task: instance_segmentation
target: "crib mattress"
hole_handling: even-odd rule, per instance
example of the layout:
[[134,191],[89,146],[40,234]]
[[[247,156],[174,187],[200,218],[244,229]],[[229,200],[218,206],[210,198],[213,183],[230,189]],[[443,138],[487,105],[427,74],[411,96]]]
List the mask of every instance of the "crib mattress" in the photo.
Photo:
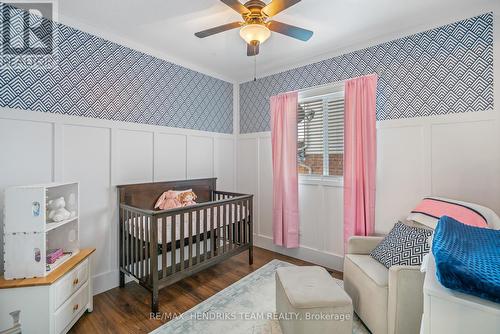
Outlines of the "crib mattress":
[[[184,234],[182,239],[184,239],[195,236],[199,233],[202,234],[205,232],[205,220],[204,211],[200,210],[199,212],[192,212],[191,234],[189,230],[189,213],[184,213]],[[226,208],[226,220],[224,225],[223,222],[223,217],[219,220],[218,211],[215,207],[213,213],[214,229],[217,229],[217,221],[220,227],[226,226],[246,218],[246,210],[243,208],[243,214],[240,218],[240,205],[232,204],[232,213],[230,217],[229,212],[229,207]],[[135,237],[146,241],[149,230],[149,225],[143,220],[137,219],[134,217],[127,220],[127,231]],[[172,240],[172,225],[173,217],[166,217],[166,244],[170,243]],[[175,241],[181,240],[181,214],[177,214],[175,221]],[[158,219],[158,245],[163,243],[163,224],[162,219]],[[211,231],[211,224],[212,214],[211,210],[207,210],[207,221],[206,219],[207,232]],[[142,224],[139,231],[139,225]],[[221,211],[221,215],[223,215],[222,210]],[[197,230],[197,224],[199,229]]]

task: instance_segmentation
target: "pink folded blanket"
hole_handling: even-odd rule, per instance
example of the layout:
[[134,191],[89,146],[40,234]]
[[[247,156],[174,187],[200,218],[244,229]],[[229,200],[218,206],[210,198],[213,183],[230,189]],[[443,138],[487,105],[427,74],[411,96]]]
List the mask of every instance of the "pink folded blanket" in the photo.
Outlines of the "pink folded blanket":
[[414,210],[412,210],[412,213],[419,213],[438,219],[443,216],[449,216],[464,224],[479,227],[488,227],[487,221],[483,215],[477,211],[471,208],[461,204],[449,202],[440,199],[432,198],[424,198]]
[[47,251],[46,260],[47,264],[52,264],[56,262],[62,255],[63,257],[63,250],[60,248],[56,248],[58,249],[50,249]]

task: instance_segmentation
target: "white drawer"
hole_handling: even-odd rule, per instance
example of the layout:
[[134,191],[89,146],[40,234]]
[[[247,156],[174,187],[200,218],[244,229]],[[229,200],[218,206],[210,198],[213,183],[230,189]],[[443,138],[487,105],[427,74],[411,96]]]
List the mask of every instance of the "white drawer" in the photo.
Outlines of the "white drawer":
[[83,310],[87,307],[89,295],[88,287],[88,283],[86,283],[72,296],[56,311],[55,316],[55,332],[60,333],[76,318],[81,314]]
[[55,283],[55,311],[76,291],[88,280],[89,267],[89,261],[87,259],[80,264],[62,278]]

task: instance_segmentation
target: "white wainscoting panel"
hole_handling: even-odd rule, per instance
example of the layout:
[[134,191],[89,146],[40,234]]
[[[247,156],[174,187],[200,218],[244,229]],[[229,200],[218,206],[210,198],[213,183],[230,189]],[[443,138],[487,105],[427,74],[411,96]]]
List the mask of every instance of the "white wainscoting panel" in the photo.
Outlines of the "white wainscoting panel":
[[152,182],[153,178],[153,133],[151,132],[131,130],[126,130],[120,129],[118,132],[118,161],[117,168],[118,172],[117,177],[118,184]]
[[237,162],[238,169],[238,188],[240,192],[257,194],[258,186],[258,171],[257,169],[259,161],[258,142],[258,138],[253,138],[245,139],[247,138],[239,140],[237,152],[238,164]]
[[[236,152],[237,158],[237,192],[248,194],[254,194],[253,203],[254,201],[254,217],[259,217],[260,212],[259,207],[260,196],[259,187],[259,173],[258,169],[259,163],[258,138],[252,138],[246,139],[239,140]],[[259,223],[259,219],[254,219],[254,233],[260,230]]]
[[214,175],[218,178],[217,183],[219,188],[228,191],[235,191],[235,172],[234,170],[235,142],[233,138],[214,138]]
[[[11,186],[23,183],[39,183],[50,182],[53,177],[53,163],[54,159],[53,146],[53,124],[45,122],[29,122],[0,118],[0,211],[3,212],[4,200],[4,193],[3,189],[7,186]],[[1,231],[3,228],[3,215],[0,213],[0,272],[3,272],[3,234]]]
[[340,255],[344,253],[343,236],[343,189],[342,185],[323,186],[324,195],[323,204],[325,212],[323,225],[318,233],[322,236],[324,244],[324,252]]
[[376,203],[376,233],[387,233],[395,223],[395,219],[403,219],[421,198],[430,194],[428,169],[429,159],[429,134],[425,127],[421,125],[416,126],[380,127],[377,131],[377,164]]
[[299,239],[300,245],[310,248],[322,249],[322,242],[318,238],[321,234],[321,229],[324,218],[323,193],[323,188],[319,185],[303,184],[299,184],[299,214],[300,218],[299,231],[300,238]]
[[268,236],[272,236],[273,231],[272,228],[273,190],[272,153],[271,136],[259,138],[259,165],[258,169],[259,173],[259,207],[260,209],[258,218],[259,224],[259,233]]
[[158,132],[155,136],[154,148],[155,152],[154,177],[155,181],[172,180],[181,180],[186,178],[187,156],[187,142],[186,144],[187,137],[184,135],[171,134]]
[[54,154],[53,149],[54,145],[53,140],[53,124],[46,122],[29,122],[6,119],[0,119],[0,156],[2,157],[0,177],[1,183],[7,185],[14,185],[20,182],[29,182],[27,183],[51,181],[53,174],[53,166]]
[[[0,165],[0,206],[3,206],[3,191],[7,186],[58,181],[80,181],[80,219],[82,247],[97,247],[96,253],[92,260],[94,294],[118,286],[117,197],[115,185],[121,184],[180,179],[195,177],[219,177],[218,189],[225,190],[234,185],[235,165],[234,135],[103,120],[46,113],[30,112],[0,107],[0,154],[2,158]],[[3,271],[3,244],[0,240],[0,271]],[[0,214],[0,239],[2,234],[3,218]],[[216,155],[213,148],[215,141],[217,149]],[[218,167],[214,174],[214,166]]]
[[111,232],[108,227],[112,217],[108,208],[113,205],[111,201],[110,176],[110,158],[111,142],[110,129],[105,128],[70,125],[63,125],[63,154],[62,161],[63,179],[67,181],[72,180],[80,182],[80,207],[85,209],[80,211],[80,233],[81,247],[95,247],[96,251],[93,260],[94,266],[93,271],[100,273],[108,271],[111,265],[111,260],[108,254],[113,253],[112,246],[110,242]]
[[214,159],[213,154],[213,137],[197,136],[189,136],[187,142],[187,177],[190,179],[210,177],[213,175],[213,163]]
[[500,214],[500,143],[496,140],[498,136],[498,127],[493,120],[485,120],[476,122],[460,123],[436,124],[432,126],[432,193],[436,195],[470,201],[490,207]]

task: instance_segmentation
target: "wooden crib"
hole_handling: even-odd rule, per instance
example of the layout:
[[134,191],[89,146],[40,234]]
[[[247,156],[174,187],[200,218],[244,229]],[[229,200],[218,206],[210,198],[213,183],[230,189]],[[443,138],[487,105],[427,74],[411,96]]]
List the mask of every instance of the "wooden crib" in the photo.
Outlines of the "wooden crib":
[[[158,312],[158,290],[244,251],[249,250],[249,264],[253,263],[253,227],[253,195],[240,194],[216,190],[216,178],[201,179],[125,185],[118,186],[119,208],[119,245],[120,287],[124,286],[126,274],[134,278],[141,285],[151,292],[152,302],[152,312]],[[192,189],[198,197],[196,205],[161,211],[153,209],[155,202],[164,191]]]

